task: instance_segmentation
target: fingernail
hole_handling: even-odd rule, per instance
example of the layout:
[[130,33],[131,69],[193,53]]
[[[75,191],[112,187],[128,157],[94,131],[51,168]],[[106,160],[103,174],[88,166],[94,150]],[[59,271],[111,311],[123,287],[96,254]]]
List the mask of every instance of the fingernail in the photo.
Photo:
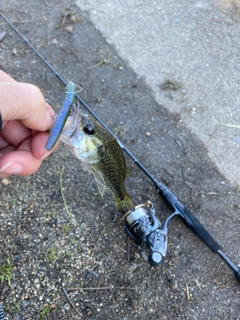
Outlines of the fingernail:
[[46,129],[50,129],[52,127],[52,123],[53,123],[52,117],[48,111],[47,111],[45,120],[46,128]]
[[14,162],[10,162],[6,163],[0,170],[0,173],[12,174],[12,175],[21,173],[23,169],[23,167],[20,163]]
[[42,158],[39,160],[43,160],[48,157],[51,153],[52,152],[46,152]]

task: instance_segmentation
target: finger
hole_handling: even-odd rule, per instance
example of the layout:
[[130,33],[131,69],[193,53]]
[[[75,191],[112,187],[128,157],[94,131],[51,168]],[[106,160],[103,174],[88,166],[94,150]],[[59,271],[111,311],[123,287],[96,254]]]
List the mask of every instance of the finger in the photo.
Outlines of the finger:
[[[0,71],[0,83],[3,82],[16,82],[16,80],[15,80],[10,76],[1,70]],[[47,107],[47,109],[49,112],[52,117],[55,113],[54,111],[48,103],[46,103]]]
[[50,152],[46,151],[45,147],[49,134],[45,132],[38,132],[34,137],[33,136],[31,148],[32,146],[32,152],[35,157],[39,159],[44,159],[47,157],[58,148],[59,144],[59,141]]
[[21,120],[23,124],[32,129],[35,129],[41,131],[45,131],[51,127],[52,123],[52,119],[43,96],[40,90],[36,86],[29,84],[13,82],[4,82],[0,84],[0,90],[1,112],[3,121],[14,120]]
[[[11,120],[13,121],[8,121],[6,125],[4,127],[0,134],[1,139],[3,139],[3,140],[9,144],[15,146],[13,147],[18,147],[18,146],[21,142],[27,138],[32,136],[32,130],[24,126],[21,122],[16,120]],[[0,141],[0,148],[2,147],[1,142],[1,140]]]
[[14,79],[7,74],[1,70],[0,71],[0,82],[16,82]]
[[37,159],[31,152],[27,151],[15,150],[17,151],[10,152],[3,156],[0,160],[0,178],[9,177],[7,176],[16,175],[21,176],[30,175],[36,172],[39,168],[42,162],[42,160]]
[[42,162],[42,160],[49,156],[52,152],[56,150],[59,144],[58,142],[55,147],[49,152],[46,153],[45,146],[48,136],[47,132],[39,132],[32,138],[27,139],[21,144],[17,150],[14,149],[13,146],[7,146],[1,151],[0,156],[0,178],[4,178],[13,175],[23,176],[32,174],[38,170]]

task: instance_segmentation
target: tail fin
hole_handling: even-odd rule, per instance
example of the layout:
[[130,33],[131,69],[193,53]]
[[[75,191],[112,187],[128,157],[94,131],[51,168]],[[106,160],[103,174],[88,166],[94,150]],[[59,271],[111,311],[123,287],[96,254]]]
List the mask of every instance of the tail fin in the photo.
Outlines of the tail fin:
[[128,194],[123,198],[125,199],[115,198],[114,199],[115,207],[117,211],[123,211],[124,209],[131,210],[135,208],[135,207],[129,195]]

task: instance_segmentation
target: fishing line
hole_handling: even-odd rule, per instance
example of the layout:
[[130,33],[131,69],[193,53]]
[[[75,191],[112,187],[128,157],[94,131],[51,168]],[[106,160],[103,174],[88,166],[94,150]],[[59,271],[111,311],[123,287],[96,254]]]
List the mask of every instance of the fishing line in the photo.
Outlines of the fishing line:
[[[136,207],[134,211],[126,213],[124,226],[126,231],[132,239],[148,248],[149,252],[149,263],[153,266],[159,265],[165,256],[167,247],[167,239],[168,225],[170,220],[177,215],[181,217],[186,225],[215,253],[219,255],[234,272],[236,278],[240,283],[240,270],[223,252],[220,246],[212,237],[205,228],[198,220],[177,198],[166,186],[155,179],[154,177],[144,166],[124,145],[107,126],[91,109],[78,94],[75,95],[78,100],[88,111],[117,141],[122,149],[135,163],[154,184],[159,194],[175,211],[166,219],[162,229],[160,223],[156,217],[155,213],[155,209],[151,201],[147,201],[146,203]],[[65,86],[67,86],[67,82],[64,79],[54,68],[38,51],[22,34],[11,22],[4,14],[0,12],[2,17],[15,31],[22,39],[26,43]]]

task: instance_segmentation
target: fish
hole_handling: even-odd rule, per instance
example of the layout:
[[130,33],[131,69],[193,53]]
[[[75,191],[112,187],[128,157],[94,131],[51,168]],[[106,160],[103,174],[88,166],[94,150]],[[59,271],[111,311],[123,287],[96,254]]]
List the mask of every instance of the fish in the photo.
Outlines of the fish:
[[74,104],[72,106],[72,111],[68,118],[60,136],[59,140],[66,144],[74,156],[79,159],[84,169],[93,174],[101,195],[102,197],[109,188],[113,194],[115,207],[117,211],[134,210],[135,208],[131,198],[125,189],[124,182],[125,180],[130,174],[126,164],[122,149],[115,138],[102,126],[85,111],[82,110]]
[[49,152],[54,146],[58,140],[63,129],[65,123],[69,115],[72,105],[74,101],[76,91],[75,90],[75,84],[71,81],[69,81],[65,89],[63,102],[60,110],[58,114],[55,118],[53,118],[54,122],[49,134],[48,139],[46,143],[45,148]]

